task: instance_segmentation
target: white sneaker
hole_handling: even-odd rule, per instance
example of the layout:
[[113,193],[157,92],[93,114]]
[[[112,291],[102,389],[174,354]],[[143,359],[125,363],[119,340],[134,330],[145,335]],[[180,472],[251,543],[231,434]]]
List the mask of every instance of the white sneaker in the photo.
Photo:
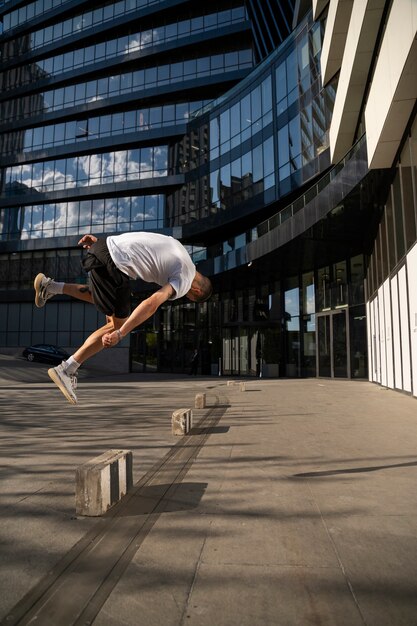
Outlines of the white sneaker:
[[54,282],[52,278],[46,277],[43,273],[39,273],[35,278],[34,282],[35,296],[35,305],[39,308],[43,307],[47,303],[45,302],[56,294],[49,292],[49,287],[52,282]]
[[57,366],[48,370],[48,374],[53,381],[58,387],[71,404],[77,404],[77,397],[75,393],[75,389],[77,388],[77,375],[68,375],[65,370],[63,364]]

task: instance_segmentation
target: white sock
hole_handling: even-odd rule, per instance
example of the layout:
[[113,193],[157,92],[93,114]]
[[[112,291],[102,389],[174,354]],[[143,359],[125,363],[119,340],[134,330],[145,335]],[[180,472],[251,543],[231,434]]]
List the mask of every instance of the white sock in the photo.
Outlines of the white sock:
[[73,356],[70,356],[68,360],[64,362],[63,363],[65,371],[68,375],[72,375],[76,373],[77,369],[80,367],[80,363],[79,363],[75,360]]
[[63,288],[65,284],[64,282],[57,282],[52,280],[49,284],[47,290],[48,288],[48,292],[54,294],[54,295],[63,293]]

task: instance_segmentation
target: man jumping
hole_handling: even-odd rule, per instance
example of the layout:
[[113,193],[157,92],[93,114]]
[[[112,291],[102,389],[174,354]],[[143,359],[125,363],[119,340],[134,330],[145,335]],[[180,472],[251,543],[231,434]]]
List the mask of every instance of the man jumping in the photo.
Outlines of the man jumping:
[[[75,392],[77,371],[81,364],[104,348],[115,346],[130,332],[150,318],[163,303],[169,300],[175,300],[185,296],[193,302],[202,302],[208,299],[213,291],[210,280],[197,271],[187,251],[180,242],[169,236],[146,232],[132,232],[100,239],[90,234],[83,236],[78,243],[89,251],[81,263],[89,275],[89,286],[57,282],[41,273],[36,276],[34,282],[36,307],[43,307],[50,298],[58,294],[64,294],[94,304],[99,311],[106,315],[107,323],[89,336],[82,345],[68,360],[57,366],[48,370],[48,374],[71,404],[77,404],[77,397]],[[140,278],[146,282],[155,283],[161,288],[143,301],[130,314],[130,293],[129,278]]]

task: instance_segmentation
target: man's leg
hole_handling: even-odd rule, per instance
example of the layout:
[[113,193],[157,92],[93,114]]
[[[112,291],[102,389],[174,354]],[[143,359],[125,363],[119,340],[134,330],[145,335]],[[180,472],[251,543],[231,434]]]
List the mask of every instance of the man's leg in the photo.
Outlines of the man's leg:
[[93,303],[92,295],[87,285],[65,283],[63,287],[63,294],[68,295],[76,299],[88,302]]
[[62,294],[68,295],[74,298],[91,303],[93,303],[93,299],[90,291],[87,285],[86,285],[57,282],[41,273],[36,276],[34,281],[35,297],[35,303],[38,308],[43,307],[49,299],[55,295]]
[[48,370],[48,374],[72,405],[77,403],[77,398],[75,393],[76,383],[76,373],[81,364],[94,355],[103,349],[102,338],[105,334],[121,327],[127,318],[117,318],[114,316],[106,316],[107,322],[105,325],[95,331],[87,338],[83,344],[68,360],[57,366]]
[[120,328],[126,320],[128,318],[118,318],[114,316],[106,316],[107,322],[106,324],[98,329],[89,336],[82,345],[72,356],[75,361],[81,365],[84,362],[103,349],[102,338],[105,334]]

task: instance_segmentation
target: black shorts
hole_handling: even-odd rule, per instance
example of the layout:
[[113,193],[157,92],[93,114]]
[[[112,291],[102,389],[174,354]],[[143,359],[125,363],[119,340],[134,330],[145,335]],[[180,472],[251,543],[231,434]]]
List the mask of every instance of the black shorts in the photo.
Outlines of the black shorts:
[[91,246],[86,257],[81,262],[85,271],[89,273],[91,290],[94,303],[97,309],[108,316],[114,316],[118,318],[125,318],[129,316],[130,312],[130,298],[129,277],[118,269],[111,258],[105,239],[100,239]]

